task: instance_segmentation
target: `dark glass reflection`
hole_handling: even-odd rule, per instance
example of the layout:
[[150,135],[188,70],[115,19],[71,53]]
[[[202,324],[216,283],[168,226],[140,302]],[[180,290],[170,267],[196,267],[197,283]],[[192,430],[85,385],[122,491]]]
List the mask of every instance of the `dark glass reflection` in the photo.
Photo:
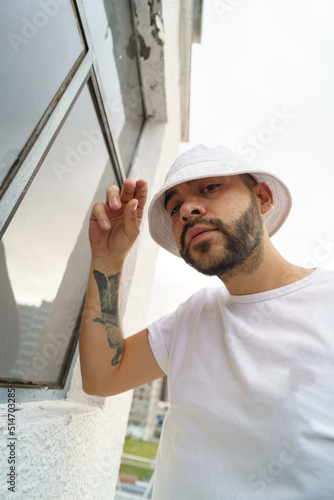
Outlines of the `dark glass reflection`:
[[144,119],[144,115],[137,61],[134,35],[129,1],[105,0],[97,0],[93,2],[85,0],[83,2],[102,80],[109,108],[115,135],[117,139],[124,168],[128,170]]
[[0,6],[0,153],[0,185],[27,141],[77,60],[84,49],[71,1],[54,1],[46,2],[38,0],[2,0]]
[[[87,226],[90,210],[95,201],[104,199],[106,185],[116,182],[90,94],[87,85],[82,92],[2,239],[0,250],[0,271],[1,285],[0,308],[1,323],[0,332],[0,379],[21,380],[51,385],[59,383],[65,368],[65,362],[73,344],[73,334],[82,302],[86,284],[89,258],[89,248],[87,236]],[[98,189],[102,177],[102,189]]]

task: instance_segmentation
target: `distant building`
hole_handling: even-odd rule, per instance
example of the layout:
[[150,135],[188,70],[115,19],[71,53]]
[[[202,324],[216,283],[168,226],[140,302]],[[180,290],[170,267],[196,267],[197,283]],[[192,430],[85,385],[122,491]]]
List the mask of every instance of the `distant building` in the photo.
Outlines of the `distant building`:
[[166,412],[164,408],[168,406],[166,399],[166,377],[154,381],[139,387],[134,390],[128,425],[128,427],[130,434],[133,427],[138,427],[137,435],[141,435],[144,440],[151,441],[159,440],[160,436],[163,419]]
[[49,317],[52,306],[52,302],[42,301],[40,306],[34,306],[18,304],[18,308],[21,327],[19,348],[17,358],[9,373],[11,377],[20,379],[25,377],[30,368],[31,360],[36,350],[41,333],[42,332]]
[[[90,250],[87,235],[90,212],[95,202],[104,201],[107,185],[114,184],[120,186],[127,177],[148,180],[150,198],[162,183],[177,154],[180,142],[188,140],[191,53],[194,19],[200,18],[201,2],[190,0],[31,0],[27,2],[3,2],[1,13],[4,30],[0,42],[2,56],[0,105],[2,112],[0,143],[0,273],[1,283],[0,306],[0,400],[6,404],[9,388],[15,387],[18,428],[18,450],[19,478],[16,482],[16,498],[48,498],[106,500],[114,498],[132,398],[132,391],[112,397],[94,397],[83,393],[77,340],[90,265]],[[126,259],[122,279],[121,317],[126,336],[145,327],[158,247],[149,236],[146,212],[136,246]],[[133,417],[145,421],[145,437],[154,438],[159,434],[164,410],[158,406],[165,383],[161,380],[134,392]],[[0,457],[4,458],[0,471],[0,498],[7,498],[8,450],[7,429],[0,437]],[[15,297],[35,295],[44,300],[40,307],[18,306]],[[54,297],[51,310],[47,299]],[[21,377],[13,383],[14,372]]]

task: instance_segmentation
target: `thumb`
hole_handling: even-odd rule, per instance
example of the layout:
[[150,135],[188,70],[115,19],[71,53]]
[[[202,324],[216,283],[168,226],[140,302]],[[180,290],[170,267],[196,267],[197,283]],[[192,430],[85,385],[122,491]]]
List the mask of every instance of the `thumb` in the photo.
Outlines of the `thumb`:
[[134,199],[128,202],[124,210],[124,225],[125,231],[130,239],[137,238],[139,231],[139,226],[137,216],[137,212],[138,200]]

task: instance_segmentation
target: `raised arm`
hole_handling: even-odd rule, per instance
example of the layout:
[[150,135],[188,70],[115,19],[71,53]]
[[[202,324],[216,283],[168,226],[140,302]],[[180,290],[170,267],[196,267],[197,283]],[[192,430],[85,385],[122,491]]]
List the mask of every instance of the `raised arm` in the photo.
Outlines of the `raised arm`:
[[89,234],[92,256],[85,305],[81,325],[79,341],[81,370],[84,392],[100,396],[109,396],[128,390],[165,375],[155,360],[148,341],[148,333],[146,329],[124,340],[119,313],[119,290],[123,264],[138,235],[147,195],[147,183],[142,180],[135,182],[128,178],[124,183],[120,194],[117,186],[110,186],[107,191],[106,202],[94,204],[90,219]]

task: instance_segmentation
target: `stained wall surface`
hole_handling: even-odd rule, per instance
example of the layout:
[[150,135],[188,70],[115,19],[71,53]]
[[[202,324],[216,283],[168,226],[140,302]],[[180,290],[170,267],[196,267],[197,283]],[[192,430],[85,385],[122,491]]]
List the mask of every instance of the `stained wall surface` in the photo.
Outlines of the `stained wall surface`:
[[[3,499],[14,498],[18,500],[54,499],[71,500],[75,499],[110,500],[114,497],[132,395],[131,391],[114,397],[102,398],[88,396],[82,392],[79,358],[77,358],[71,381],[70,389],[65,399],[50,401],[19,403],[16,412],[16,444],[17,472],[15,493],[8,491],[7,475],[9,471],[8,458],[9,454],[7,426],[7,401],[0,401],[0,495]],[[162,31],[159,36],[164,40],[156,39],[153,43],[163,44],[164,64],[159,66],[164,84],[164,91],[160,93],[161,105],[166,111],[166,117],[162,112],[156,121],[153,116],[145,126],[139,145],[138,152],[130,174],[132,179],[144,178],[149,181],[149,198],[163,181],[166,172],[176,156],[181,134],[180,73],[179,0],[163,0],[161,16],[155,19]],[[146,316],[156,257],[158,248],[149,236],[146,218],[137,242],[125,265],[122,287],[122,305],[123,325],[127,336],[145,328],[147,321]],[[86,273],[89,265],[89,255],[85,255],[79,267]],[[149,25],[145,34],[147,46],[152,33]],[[159,108],[159,101],[155,101],[152,105]]]

